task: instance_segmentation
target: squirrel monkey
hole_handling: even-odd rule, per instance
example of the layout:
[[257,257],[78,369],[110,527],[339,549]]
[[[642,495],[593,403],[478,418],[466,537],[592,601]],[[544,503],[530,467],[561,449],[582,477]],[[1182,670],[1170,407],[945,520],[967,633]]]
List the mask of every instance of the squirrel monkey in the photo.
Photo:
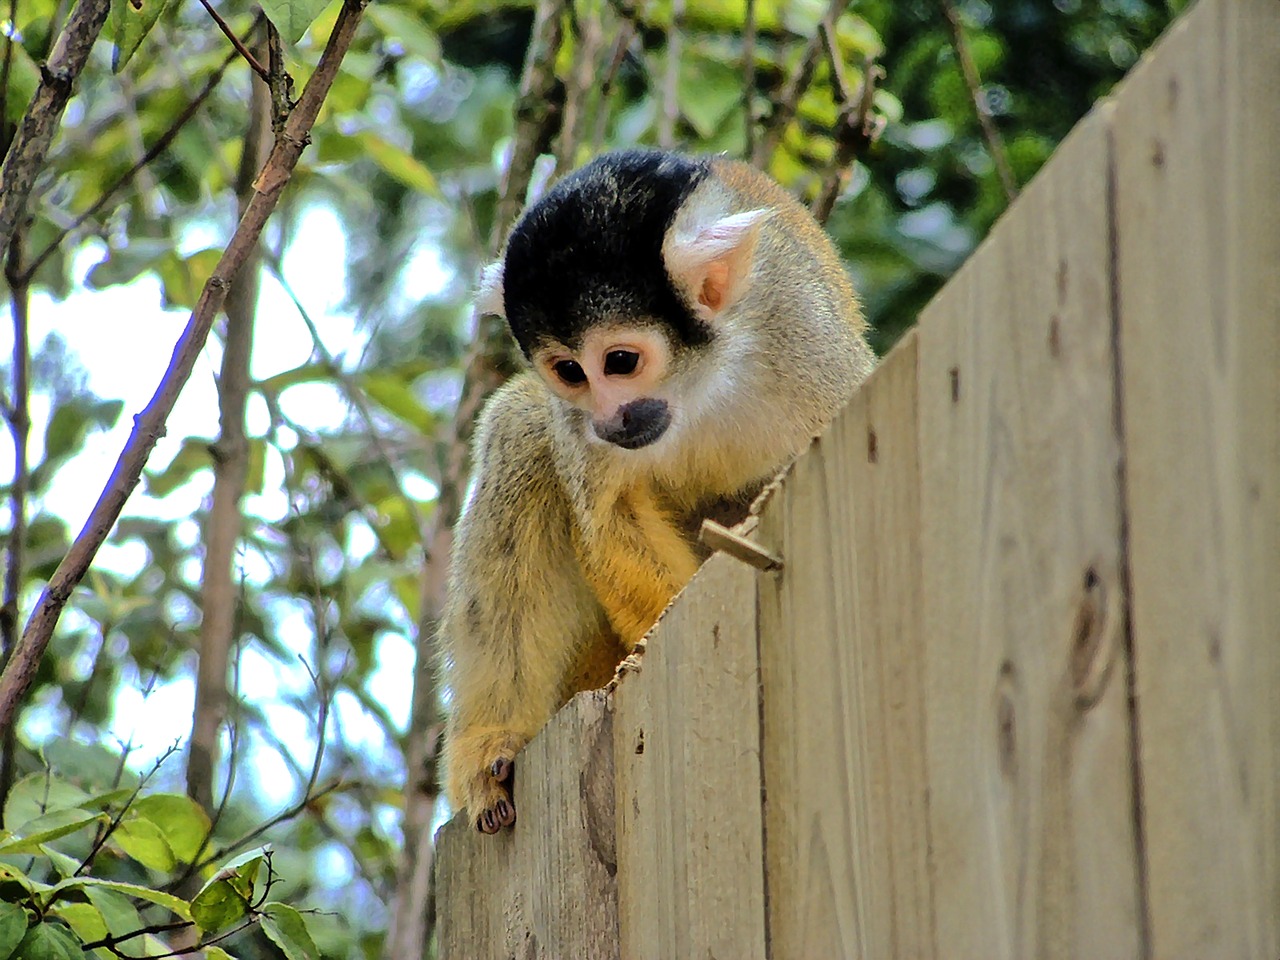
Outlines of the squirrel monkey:
[[808,445],[874,366],[854,293],[831,241],[800,203],[768,177],[738,161],[646,151],[605,154],[563,179],[525,213],[511,233],[501,259],[485,270],[476,308],[505,317],[532,369],[514,377],[490,399],[480,419],[474,447],[475,485],[456,531],[441,637],[444,671],[452,696],[444,759],[447,796],[486,834],[516,820],[510,787],[514,756],[574,693],[604,685],[706,558],[695,538],[703,517],[740,521],[757,492]]

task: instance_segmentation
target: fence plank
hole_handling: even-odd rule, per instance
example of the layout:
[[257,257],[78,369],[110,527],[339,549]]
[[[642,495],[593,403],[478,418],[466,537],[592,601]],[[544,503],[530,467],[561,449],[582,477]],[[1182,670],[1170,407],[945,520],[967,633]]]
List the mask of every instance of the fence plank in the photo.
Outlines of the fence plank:
[[761,673],[763,682],[766,821],[771,953],[774,958],[935,957],[928,889],[926,797],[920,667],[920,575],[916,407],[916,344],[910,333],[786,479],[762,518],[761,542],[784,555],[785,569],[761,580]]
[[950,958],[1126,958],[1140,955],[1141,939],[1121,570],[1121,526],[1112,342],[1106,109],[1080,124],[977,252],[927,309],[920,321],[919,401],[927,741],[937,938]]
[[597,691],[577,695],[526,748],[517,761],[515,795],[520,809],[517,826],[496,836],[482,836],[458,816],[443,827],[437,837],[438,944],[440,960],[563,960],[570,957],[603,960],[618,957],[617,903],[611,711],[605,693]]
[[621,956],[626,960],[717,957],[726,960],[763,960],[765,955],[756,614],[756,572],[738,561],[719,554],[709,560],[659,624],[645,654],[641,674],[625,677],[615,694],[614,723],[617,802]]
[[1215,957],[1274,959],[1280,956],[1280,527],[1280,112],[1280,6],[1272,0],[1205,1],[1194,8],[1126,82],[1117,106],[1116,140],[1121,338],[1135,664],[1145,821],[1152,956],[1164,959]]

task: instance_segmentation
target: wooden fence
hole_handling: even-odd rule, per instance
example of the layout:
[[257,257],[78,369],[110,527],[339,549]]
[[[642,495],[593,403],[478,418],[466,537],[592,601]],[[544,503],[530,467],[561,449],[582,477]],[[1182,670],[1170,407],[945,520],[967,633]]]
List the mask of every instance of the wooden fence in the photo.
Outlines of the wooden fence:
[[1262,960],[1280,959],[1280,1],[1202,0],[1079,127],[822,438],[788,475],[763,514],[756,539],[786,560],[781,573],[760,573],[722,554],[712,558],[658,626],[640,672],[613,695],[582,694],[521,755],[516,782],[521,820],[513,832],[483,838],[455,819],[438,836],[439,943],[442,960],[648,958],[653,960],[878,958]]

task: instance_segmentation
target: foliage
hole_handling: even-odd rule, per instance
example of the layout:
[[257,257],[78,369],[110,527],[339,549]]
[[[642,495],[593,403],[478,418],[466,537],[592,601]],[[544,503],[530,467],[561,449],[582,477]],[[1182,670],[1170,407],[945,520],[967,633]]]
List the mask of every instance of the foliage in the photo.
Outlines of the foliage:
[[[411,644],[421,607],[422,532],[444,472],[472,323],[468,291],[489,249],[533,11],[519,0],[381,0],[370,7],[266,241],[264,297],[249,405],[248,481],[238,541],[235,644],[218,809],[206,812],[183,797],[179,757],[141,777],[157,745],[187,738],[203,601],[201,572],[216,446],[216,401],[205,369],[92,573],[76,591],[28,697],[11,756],[16,768],[0,835],[0,957],[94,956],[148,956],[237,930],[220,948],[238,957],[378,956],[397,875]],[[67,114],[21,234],[21,268],[31,268],[31,467],[23,484],[4,486],[6,527],[25,512],[16,618],[29,613],[110,469],[97,451],[116,448],[129,427],[122,380],[153,385],[161,370],[138,366],[150,339],[171,343],[180,327],[164,309],[190,310],[238,216],[235,185],[248,116],[250,70],[237,57],[188,121],[178,121],[227,60],[229,44],[199,3],[119,1]],[[881,350],[888,349],[1007,205],[938,1],[861,0],[836,21],[835,44],[854,84],[869,57],[885,68],[873,105],[885,132],[858,162],[828,225],[850,263]],[[746,0],[687,0],[677,23],[676,87],[667,84],[674,3],[579,0],[568,18],[556,76],[572,97],[576,58],[591,48],[591,24],[603,26],[582,129],[568,147],[572,162],[609,147],[662,142],[740,155],[761,137],[827,6],[822,0],[756,1],[749,45]],[[1025,184],[1071,126],[1149,45],[1175,11],[1151,0],[969,0],[957,4],[982,85],[978,95],[1002,136],[1017,183]],[[829,63],[821,57],[768,166],[787,185],[811,199],[831,174],[840,108]],[[4,140],[30,99],[64,6],[52,0],[16,0],[5,19]],[[338,5],[274,0],[263,7],[284,38],[285,67],[299,86],[314,69]],[[55,306],[71,302],[112,341],[101,355],[85,351],[90,329]],[[307,260],[330,256],[323,225],[337,218],[346,252],[319,271]],[[244,5],[218,8],[236,35],[249,36],[256,17]],[[178,705],[165,730],[132,729],[159,702]],[[17,402],[14,363],[6,365],[5,407]],[[534,185],[544,187],[556,162],[544,155]],[[8,273],[8,294],[24,297],[20,271]],[[169,145],[141,166],[147,148],[169,134]],[[341,303],[324,293],[345,279]]]

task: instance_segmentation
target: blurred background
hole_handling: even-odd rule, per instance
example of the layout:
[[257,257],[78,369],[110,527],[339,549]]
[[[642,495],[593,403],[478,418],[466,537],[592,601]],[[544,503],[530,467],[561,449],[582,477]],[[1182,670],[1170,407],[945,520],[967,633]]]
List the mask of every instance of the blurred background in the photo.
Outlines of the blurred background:
[[[423,835],[449,815],[430,789],[435,734],[449,700],[418,662],[430,645],[431,589],[421,544],[439,524],[439,491],[457,487],[458,404],[478,336],[469,296],[479,270],[494,254],[504,173],[515,150],[536,156],[531,191],[602,150],[640,144],[751,157],[824,213],[886,352],[1075,124],[1140,57],[1184,4],[1136,0],[587,0],[559,5],[552,92],[536,105],[554,114],[547,143],[518,143],[517,104],[535,4],[494,0],[380,0],[370,5],[256,261],[214,332],[122,519],[69,605],[6,743],[0,781],[6,828],[52,775],[90,793],[147,777],[142,793],[188,794],[209,814],[215,851],[271,840],[277,899],[311,910],[307,922],[324,957],[381,957],[388,926],[430,912],[429,895],[416,888],[395,916]],[[7,259],[0,352],[8,435],[0,444],[0,523],[7,563],[2,632],[6,651],[93,506],[138,413],[148,403],[204,282],[234,228],[269,118],[246,67],[201,4],[169,2],[138,7],[152,22],[141,30],[120,2],[89,62]],[[4,143],[34,92],[65,0],[11,0],[2,5]],[[300,92],[329,36],[339,5],[302,1],[265,7],[284,36],[285,65]],[[158,888],[183,882],[125,847],[94,862],[95,874]],[[252,928],[221,945],[239,958],[278,956],[268,938]],[[257,8],[229,3],[213,7],[239,36],[253,36]],[[57,858],[47,853],[10,859],[33,877],[57,879]],[[94,838],[69,834],[53,850],[79,859]],[[417,821],[405,837],[405,778]]]

